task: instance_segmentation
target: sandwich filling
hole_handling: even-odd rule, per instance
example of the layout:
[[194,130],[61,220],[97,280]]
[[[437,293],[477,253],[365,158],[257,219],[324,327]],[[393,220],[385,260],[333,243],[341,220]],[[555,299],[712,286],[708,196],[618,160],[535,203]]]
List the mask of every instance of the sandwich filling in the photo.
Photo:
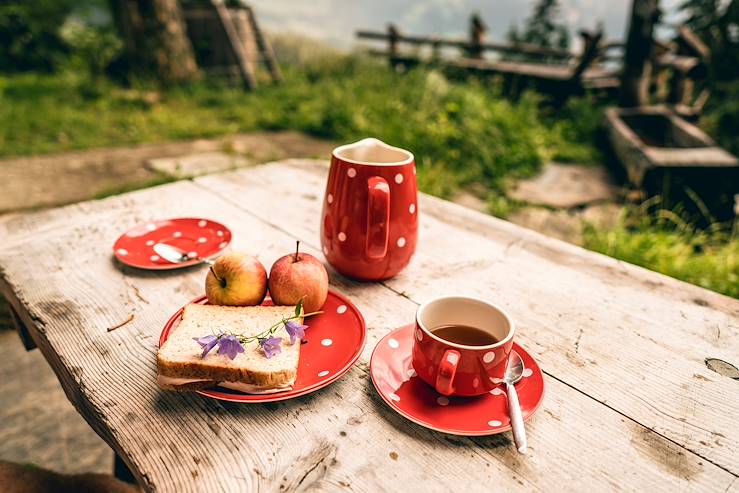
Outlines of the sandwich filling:
[[[276,386],[263,386],[239,382],[217,382],[217,385],[229,389],[251,394],[268,394],[292,390],[292,383],[288,383]],[[202,382],[208,382],[211,380],[203,379],[171,377],[157,375],[157,381],[160,386],[179,386],[191,383]]]

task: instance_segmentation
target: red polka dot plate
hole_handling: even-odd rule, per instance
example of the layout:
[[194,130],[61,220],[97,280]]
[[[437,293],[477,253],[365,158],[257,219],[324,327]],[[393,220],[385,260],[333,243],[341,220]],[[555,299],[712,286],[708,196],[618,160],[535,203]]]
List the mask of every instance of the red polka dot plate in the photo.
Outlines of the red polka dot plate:
[[[503,386],[478,397],[446,397],[439,394],[430,386],[417,377],[412,365],[413,324],[392,331],[379,341],[371,356],[370,371],[372,381],[383,400],[394,410],[406,418],[422,426],[448,434],[472,436],[492,435],[511,429],[507,409],[507,400]],[[514,350],[522,357],[525,367],[524,377],[516,386],[524,420],[528,419],[540,408],[544,395],[544,382],[542,373],[535,360],[519,345],[514,343]]]
[[[217,222],[202,218],[176,218],[164,220],[153,221],[135,226],[119,237],[113,247],[115,257],[121,262],[132,267],[151,270],[165,270],[181,268],[201,263],[203,259],[207,259],[216,255],[225,249],[231,241],[231,231],[225,226]],[[192,260],[178,263],[172,263],[162,258],[153,250],[156,243],[164,243],[186,252]]]
[[[305,332],[307,341],[301,347],[297,379],[291,390],[272,394],[248,394],[220,387],[199,391],[201,395],[225,401],[259,403],[284,400],[310,393],[331,384],[347,372],[360,356],[366,342],[366,329],[363,317],[353,303],[343,296],[330,290],[326,301],[322,309],[323,313],[309,318],[305,322],[308,327]],[[160,338],[160,346],[166,341],[170,333],[181,320],[184,307],[174,314],[166,324]],[[193,303],[206,304],[208,299],[204,296],[191,301]],[[272,305],[269,297],[263,304]]]

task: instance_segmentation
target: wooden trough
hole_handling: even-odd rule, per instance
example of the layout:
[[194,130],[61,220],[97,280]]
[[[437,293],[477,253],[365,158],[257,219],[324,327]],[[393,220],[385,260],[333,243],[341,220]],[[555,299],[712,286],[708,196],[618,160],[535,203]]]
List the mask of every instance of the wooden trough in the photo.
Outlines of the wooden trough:
[[644,189],[650,195],[661,194],[672,203],[682,202],[689,206],[695,199],[685,200],[693,190],[717,217],[724,219],[733,216],[734,195],[739,193],[739,160],[718,146],[700,129],[663,106],[631,108],[608,108],[605,113],[606,127],[613,151],[625,170],[631,185]]

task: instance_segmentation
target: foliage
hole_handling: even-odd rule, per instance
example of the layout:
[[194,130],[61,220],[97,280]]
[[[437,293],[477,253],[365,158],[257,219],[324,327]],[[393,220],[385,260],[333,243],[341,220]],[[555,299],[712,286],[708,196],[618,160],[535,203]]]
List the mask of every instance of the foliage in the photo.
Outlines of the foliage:
[[731,0],[724,2],[717,0],[684,0],[678,8],[686,17],[685,23],[711,50],[709,82],[717,83],[739,80],[739,0]]
[[589,164],[602,162],[603,157],[596,145],[599,139],[603,118],[603,106],[595,101],[590,95],[580,98],[572,98],[568,100],[564,107],[558,110],[556,114],[548,115],[544,121],[549,125],[550,130],[547,134],[549,140],[546,147],[552,151],[551,159],[559,162]]
[[738,157],[739,155],[739,80],[718,83],[715,88],[714,94],[709,100],[703,115],[700,120],[700,125],[707,133],[715,138],[721,146]]
[[539,0],[535,5],[531,16],[526,19],[522,30],[520,33],[516,25],[512,25],[507,34],[508,40],[513,43],[527,43],[549,48],[556,48],[567,49],[569,46],[569,33],[566,24],[557,21],[560,7],[558,0]]
[[71,55],[65,63],[68,69],[76,70],[86,76],[82,81],[81,89],[86,90],[88,94],[97,95],[102,90],[101,79],[105,74],[108,66],[122,51],[122,43],[115,33],[109,28],[86,25],[80,22],[68,22],[61,31],[63,37],[71,49]]
[[0,2],[0,71],[5,72],[32,70],[50,71],[54,69],[59,59],[68,53],[68,47],[59,34],[59,29],[74,7],[75,0],[36,0],[32,2]]
[[735,226],[715,223],[707,229],[699,229],[682,219],[679,212],[664,210],[652,211],[653,201],[639,207],[627,208],[614,229],[604,230],[587,224],[584,231],[584,247],[716,291],[739,298],[739,237]]

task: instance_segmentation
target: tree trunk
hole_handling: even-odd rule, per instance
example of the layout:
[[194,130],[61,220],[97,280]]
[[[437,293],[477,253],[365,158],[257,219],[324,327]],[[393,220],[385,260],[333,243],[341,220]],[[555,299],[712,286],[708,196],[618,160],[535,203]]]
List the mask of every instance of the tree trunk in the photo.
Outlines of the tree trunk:
[[619,106],[624,107],[632,107],[648,104],[648,94],[651,71],[650,56],[653,44],[653,31],[654,25],[659,18],[660,13],[657,0],[633,0],[622,72],[619,99]]
[[172,83],[190,81],[197,76],[197,67],[191,43],[188,38],[182,13],[176,0],[110,0],[113,17],[124,42],[125,52],[131,69],[133,73],[158,76],[163,82]]

